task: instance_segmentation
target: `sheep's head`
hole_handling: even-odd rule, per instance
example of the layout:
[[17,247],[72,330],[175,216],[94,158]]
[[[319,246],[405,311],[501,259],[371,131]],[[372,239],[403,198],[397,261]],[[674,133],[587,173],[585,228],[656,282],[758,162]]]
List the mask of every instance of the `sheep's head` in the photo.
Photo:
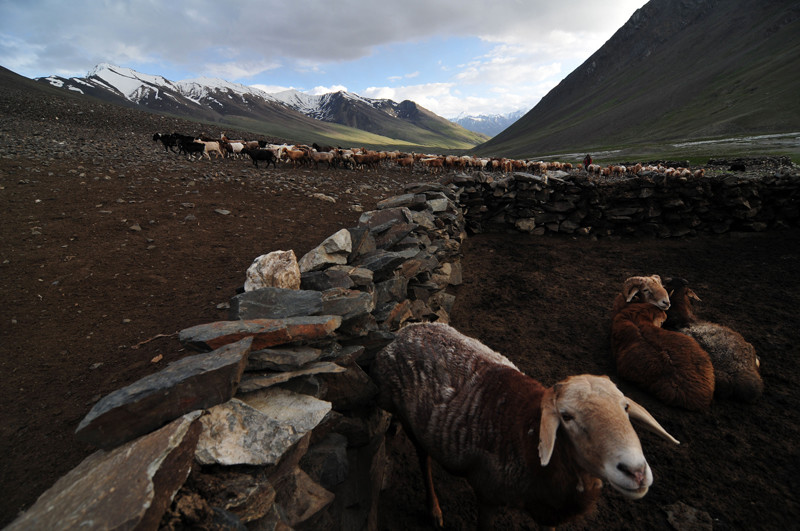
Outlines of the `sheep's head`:
[[649,276],[635,276],[627,278],[623,285],[623,296],[627,302],[632,302],[635,296],[638,302],[644,302],[652,304],[663,310],[669,309],[670,305],[670,300],[667,291],[662,284],[661,279],[658,274]]
[[645,496],[653,480],[652,472],[643,454],[640,442],[630,422],[630,417],[639,420],[650,430],[675,443],[679,444],[644,408],[625,396],[607,376],[579,375],[570,377],[547,390],[543,398],[540,430],[539,453],[542,466],[546,466],[552,457],[558,426],[562,427],[574,446],[580,463],[586,470],[609,483],[628,498],[637,499]]
[[667,290],[670,297],[685,297],[686,302],[690,304],[690,299],[701,301],[700,297],[688,286],[688,282],[685,278],[675,277],[673,278],[666,278],[663,283],[664,288]]

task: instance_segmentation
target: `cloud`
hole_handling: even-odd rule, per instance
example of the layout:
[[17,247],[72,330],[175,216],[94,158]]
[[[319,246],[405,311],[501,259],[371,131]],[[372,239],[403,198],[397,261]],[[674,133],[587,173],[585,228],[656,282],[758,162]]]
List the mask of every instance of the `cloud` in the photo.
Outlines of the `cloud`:
[[[333,4],[325,0],[306,0],[290,6],[282,0],[238,0],[234,3],[215,0],[194,0],[190,3],[157,0],[115,1],[73,0],[69,2],[0,0],[0,64],[29,77],[51,75],[82,76],[97,63],[109,62],[151,73],[180,72],[188,77],[215,77],[263,86],[321,85],[312,92],[340,90],[346,85],[370,87],[360,94],[394,94],[393,100],[411,99],[441,115],[457,115],[466,108],[494,109],[534,103],[562,77],[604,43],[645,0],[618,0],[611,3],[583,0],[556,3],[549,0],[496,0],[491,3],[457,0],[385,0],[378,8],[366,0],[341,0]],[[458,39],[481,39],[481,54],[454,59],[459,49],[439,57],[439,44]],[[408,54],[395,62],[396,72],[373,67],[374,72],[359,70],[360,60],[371,60],[374,66],[387,48],[401,46]],[[404,86],[376,87],[381,83]]]
[[348,91],[347,87],[342,85],[333,85],[335,86],[328,87],[318,86],[307,92],[313,95],[320,95],[324,94],[337,92],[342,91]]
[[491,4],[450,0],[392,0],[382,3],[379,10],[360,0],[342,0],[334,6],[324,0],[306,0],[299,6],[289,6],[283,1],[238,0],[233,4],[216,0],[194,0],[190,3],[157,1],[117,2],[97,2],[90,0],[75,0],[63,3],[33,0],[15,5],[7,0],[2,3],[6,12],[3,32],[13,28],[24,28],[25,43],[73,43],[73,47],[59,54],[69,65],[78,59],[103,55],[104,59],[119,63],[163,60],[187,66],[210,48],[224,46],[231,50],[233,62],[271,64],[284,58],[294,58],[318,65],[353,60],[370,55],[377,46],[390,43],[423,41],[434,36],[442,37],[478,35],[490,42],[523,43],[559,40],[553,29],[560,29],[570,34],[580,32],[584,35],[608,34],[607,24],[616,27],[622,22],[619,18],[644,2],[640,0],[605,3],[588,0],[557,2],[546,0],[497,0]]
[[257,84],[253,84],[252,87],[263,91],[269,94],[272,94],[282,92],[289,90],[300,90],[295,87],[288,86],[274,85]]
[[203,70],[211,76],[228,80],[235,79],[246,79],[278,68],[282,65],[278,62],[259,61],[261,62],[252,62],[210,63],[205,64]]

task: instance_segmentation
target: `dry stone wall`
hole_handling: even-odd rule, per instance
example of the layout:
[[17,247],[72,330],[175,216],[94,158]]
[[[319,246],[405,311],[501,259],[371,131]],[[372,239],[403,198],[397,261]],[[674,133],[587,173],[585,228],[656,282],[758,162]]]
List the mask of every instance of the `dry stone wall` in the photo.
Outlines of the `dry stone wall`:
[[513,229],[539,235],[547,233],[590,234],[601,236],[620,235],[679,237],[705,232],[721,234],[730,231],[759,231],[786,226],[796,226],[800,217],[800,175],[795,166],[786,166],[776,171],[756,176],[729,173],[710,177],[672,177],[652,171],[628,179],[602,180],[583,174],[552,172],[542,176],[525,173],[516,173],[505,176],[481,173],[456,175],[453,182],[460,190],[460,203],[469,229],[474,232]]
[[447,321],[455,298],[448,289],[461,283],[461,245],[469,231],[509,230],[535,234],[636,235],[679,237],[703,231],[764,230],[797,225],[800,220],[800,178],[795,168],[761,177],[668,178],[652,174],[610,183],[562,173],[456,174],[444,183],[410,185],[402,195],[383,200],[376,210],[362,214],[356,226],[338,231],[298,261],[292,251],[277,251],[255,258],[241,291],[231,298],[229,319],[180,331],[179,342],[198,352],[100,400],[78,426],[76,436],[101,448],[43,494],[36,504],[11,524],[8,529],[118,528],[163,529],[187,528],[272,530],[281,529],[347,530],[378,529],[378,498],[386,465],[384,437],[390,418],[374,404],[377,390],[368,373],[373,356],[408,322]]

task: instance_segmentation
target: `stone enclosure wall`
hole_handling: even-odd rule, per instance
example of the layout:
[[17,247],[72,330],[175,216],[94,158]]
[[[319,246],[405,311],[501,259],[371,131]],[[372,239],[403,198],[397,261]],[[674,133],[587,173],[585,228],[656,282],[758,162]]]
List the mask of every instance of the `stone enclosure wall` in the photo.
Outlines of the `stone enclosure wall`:
[[483,174],[455,176],[454,183],[463,189],[460,200],[469,229],[475,232],[503,230],[510,225],[520,231],[540,235],[549,232],[576,234],[678,237],[704,232],[721,233],[732,231],[759,231],[797,224],[800,213],[798,201],[798,173],[795,167],[786,167],[759,177],[729,173],[712,177],[672,177],[656,172],[643,173],[635,178],[606,181],[585,175],[551,171],[548,175],[514,174],[497,179]]
[[543,235],[550,232],[605,236],[618,235],[687,236],[701,231],[762,230],[800,225],[800,177],[795,169],[762,177],[668,178],[656,174],[610,183],[569,174],[455,174],[443,182],[408,186],[405,194],[381,201],[377,210],[362,214],[356,226],[335,233],[298,261],[292,251],[276,251],[257,258],[249,269],[243,290],[231,298],[229,319],[180,331],[179,342],[199,352],[100,400],[78,426],[76,436],[101,448],[62,478],[7,529],[50,529],[135,527],[145,529],[179,529],[194,526],[221,529],[280,529],[349,530],[378,528],[378,498],[387,464],[384,440],[390,417],[375,405],[376,388],[368,374],[371,360],[406,322],[447,321],[455,298],[447,289],[461,283],[460,251],[468,232],[507,230]]

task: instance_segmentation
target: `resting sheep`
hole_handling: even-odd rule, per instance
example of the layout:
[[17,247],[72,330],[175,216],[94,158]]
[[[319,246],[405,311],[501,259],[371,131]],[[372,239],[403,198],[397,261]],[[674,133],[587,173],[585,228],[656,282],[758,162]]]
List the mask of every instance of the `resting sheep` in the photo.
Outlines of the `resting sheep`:
[[398,332],[396,339],[376,356],[372,371],[380,390],[379,404],[398,418],[415,446],[426,485],[428,507],[438,527],[443,525],[442,513],[432,483],[431,458],[452,473],[466,477],[479,501],[479,525],[489,527],[495,507],[509,506],[526,510],[540,525],[554,526],[592,510],[604,480],[631,500],[643,497],[652,483],[652,473],[644,457],[639,440],[628,417],[642,421],[647,428],[676,443],[645,409],[623,395],[607,376],[575,375],[548,388],[518,370],[507,358],[444,323],[411,324]]
[[633,276],[629,277],[624,281],[622,292],[617,295],[613,303],[612,314],[614,314],[627,304],[633,302],[646,302],[655,305],[658,309],[667,310],[670,306],[670,300],[667,291],[663,286],[659,275],[652,275],[648,276]]
[[722,398],[732,398],[747,402],[753,402],[763,394],[763,382],[759,372],[759,361],[754,347],[739,333],[726,326],[698,319],[695,315],[690,299],[700,300],[684,278],[667,279],[665,285],[671,291],[673,304],[668,314],[666,325],[695,339],[698,343],[710,356],[714,369],[716,385],[715,396]]
[[678,332],[662,329],[661,325],[666,319],[666,313],[652,303],[627,303],[613,315],[611,327],[611,346],[619,376],[638,385],[669,405],[681,407],[691,410],[702,410],[708,408],[712,401],[715,387],[714,370],[709,356],[694,339]]

